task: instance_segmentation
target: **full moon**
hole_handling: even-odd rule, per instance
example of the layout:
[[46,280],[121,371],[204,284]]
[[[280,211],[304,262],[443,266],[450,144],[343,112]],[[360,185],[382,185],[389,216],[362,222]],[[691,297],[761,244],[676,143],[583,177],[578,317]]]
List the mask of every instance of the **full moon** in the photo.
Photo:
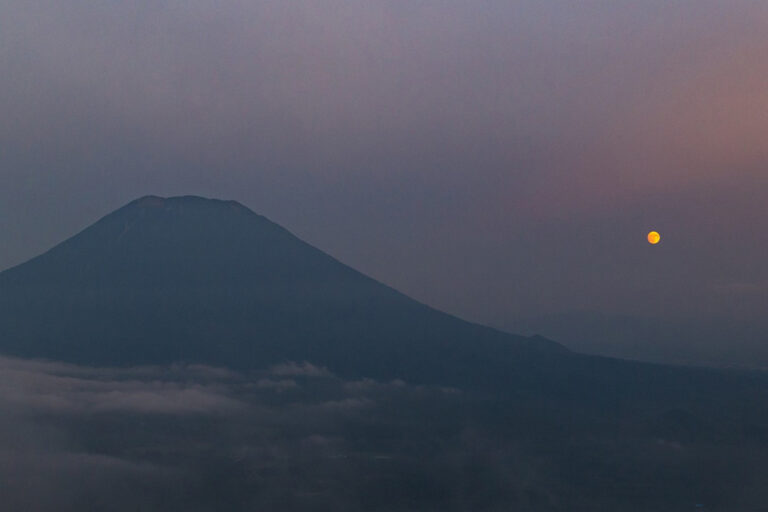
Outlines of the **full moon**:
[[661,237],[659,233],[655,231],[651,231],[648,235],[647,238],[649,243],[653,245],[658,244],[660,241]]

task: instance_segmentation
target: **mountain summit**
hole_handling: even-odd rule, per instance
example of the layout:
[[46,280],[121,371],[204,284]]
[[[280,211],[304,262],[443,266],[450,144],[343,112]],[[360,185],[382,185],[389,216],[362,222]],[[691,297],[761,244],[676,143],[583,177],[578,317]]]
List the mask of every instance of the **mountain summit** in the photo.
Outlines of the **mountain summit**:
[[542,357],[567,351],[550,340],[515,336],[458,319],[417,302],[343,264],[302,241],[283,228],[238,203],[187,196],[168,198],[150,196],[135,200],[42,255],[0,274],[0,352],[17,356],[46,358],[95,365],[164,364],[179,361],[255,369],[288,360],[307,360],[345,375],[432,381],[453,381],[469,364],[503,372],[506,365],[523,357]]

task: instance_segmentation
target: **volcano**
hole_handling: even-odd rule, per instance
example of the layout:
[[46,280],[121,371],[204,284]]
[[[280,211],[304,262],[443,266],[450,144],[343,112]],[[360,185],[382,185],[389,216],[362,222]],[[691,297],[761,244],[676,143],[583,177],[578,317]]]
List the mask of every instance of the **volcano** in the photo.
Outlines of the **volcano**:
[[237,202],[187,196],[168,198],[148,196],[129,203],[42,255],[0,274],[0,352],[14,356],[44,358],[81,364],[128,366],[179,362],[220,365],[248,371],[289,360],[310,361],[344,375],[447,382],[476,380],[478,367],[503,373],[525,358],[542,359],[568,353],[562,346],[543,338],[517,336],[461,320],[420,303],[348,267]]

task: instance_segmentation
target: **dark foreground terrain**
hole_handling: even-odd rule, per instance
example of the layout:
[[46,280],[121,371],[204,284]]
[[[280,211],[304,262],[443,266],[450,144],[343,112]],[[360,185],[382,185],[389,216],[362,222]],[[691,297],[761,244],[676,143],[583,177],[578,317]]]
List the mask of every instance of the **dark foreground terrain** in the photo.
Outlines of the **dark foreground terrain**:
[[0,494],[6,510],[147,510],[608,511],[760,511],[768,508],[768,377],[765,373],[663,366],[573,354],[549,339],[516,336],[466,322],[422,305],[342,264],[237,203],[200,199],[151,197],[135,201],[38,258],[0,274]]

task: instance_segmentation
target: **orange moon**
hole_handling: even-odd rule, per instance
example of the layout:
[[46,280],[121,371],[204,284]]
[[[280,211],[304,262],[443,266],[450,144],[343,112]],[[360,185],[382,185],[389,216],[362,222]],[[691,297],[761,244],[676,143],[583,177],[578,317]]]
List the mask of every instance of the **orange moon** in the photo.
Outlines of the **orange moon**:
[[655,245],[659,243],[661,238],[660,234],[656,231],[652,231],[648,234],[647,238],[649,243],[653,245]]

